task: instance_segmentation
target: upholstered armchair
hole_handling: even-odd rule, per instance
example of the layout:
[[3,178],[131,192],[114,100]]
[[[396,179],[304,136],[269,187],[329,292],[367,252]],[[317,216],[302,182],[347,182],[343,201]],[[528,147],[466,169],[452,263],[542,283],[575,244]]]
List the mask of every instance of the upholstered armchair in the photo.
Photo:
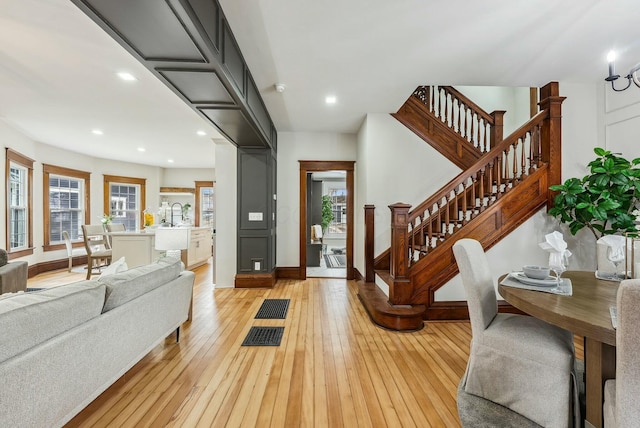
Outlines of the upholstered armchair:
[[616,363],[616,378],[605,382],[603,414],[605,428],[625,428],[637,427],[640,422],[640,406],[638,402],[640,394],[640,279],[621,281],[617,295]]
[[461,239],[454,244],[453,250],[459,269],[467,299],[472,331],[470,354],[466,372],[461,380],[457,396],[459,417],[464,427],[493,427],[500,426],[537,427],[567,427],[572,425],[574,384],[573,372],[574,364],[574,353],[573,336],[570,332],[529,316],[498,313],[498,308],[494,280],[485,254],[479,242],[471,239]]
[[0,249],[0,294],[8,293],[12,293],[20,291],[25,291],[27,286],[28,268],[28,263],[25,261],[20,261],[8,262],[8,257],[7,253],[4,249]]

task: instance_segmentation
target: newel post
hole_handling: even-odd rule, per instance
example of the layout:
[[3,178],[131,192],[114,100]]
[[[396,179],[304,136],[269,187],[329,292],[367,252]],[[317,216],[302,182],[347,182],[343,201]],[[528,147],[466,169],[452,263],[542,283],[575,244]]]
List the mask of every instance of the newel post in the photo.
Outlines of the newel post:
[[[561,168],[562,158],[561,135],[561,119],[562,115],[561,106],[565,98],[559,95],[559,87],[558,82],[551,82],[540,88],[540,109],[548,111],[548,116],[543,122],[541,132],[541,157],[542,161],[547,163],[549,172],[548,179],[548,185],[561,184],[562,180]],[[548,206],[551,207],[556,193],[548,190],[547,194]]]
[[411,293],[408,275],[409,262],[408,239],[408,215],[411,205],[400,203],[389,205],[391,212],[391,236],[390,259],[390,274],[393,281],[393,285],[389,291],[389,299],[392,304],[399,304],[406,303]]
[[365,282],[375,282],[374,263],[374,217],[375,205],[364,205],[365,215],[365,246],[364,250],[365,266]]
[[490,148],[494,148],[503,140],[504,118],[505,111],[499,110],[495,110],[491,114],[493,121],[493,125],[490,132]]

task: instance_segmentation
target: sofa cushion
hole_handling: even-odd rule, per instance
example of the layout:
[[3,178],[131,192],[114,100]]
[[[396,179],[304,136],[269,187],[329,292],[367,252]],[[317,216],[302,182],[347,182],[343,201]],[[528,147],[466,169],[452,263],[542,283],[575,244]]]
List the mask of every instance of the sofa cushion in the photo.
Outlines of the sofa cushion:
[[4,361],[74,327],[100,315],[105,300],[106,286],[95,281],[82,281],[29,293],[22,293],[0,300],[0,323],[2,330],[0,337],[0,362]]
[[180,259],[168,257],[160,259],[155,263],[134,268],[111,275],[99,278],[98,282],[106,284],[106,299],[104,305],[103,312],[106,312],[138,297],[178,277],[183,268]]

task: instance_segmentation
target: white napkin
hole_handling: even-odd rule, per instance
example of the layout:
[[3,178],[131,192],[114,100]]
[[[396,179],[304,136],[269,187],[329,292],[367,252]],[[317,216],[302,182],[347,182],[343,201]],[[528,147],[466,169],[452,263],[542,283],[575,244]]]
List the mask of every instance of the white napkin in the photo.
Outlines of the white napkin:
[[546,235],[545,236],[545,242],[539,243],[539,246],[546,251],[553,253],[560,253],[561,256],[570,257],[571,253],[567,248],[567,243],[564,241],[562,233],[555,231]]

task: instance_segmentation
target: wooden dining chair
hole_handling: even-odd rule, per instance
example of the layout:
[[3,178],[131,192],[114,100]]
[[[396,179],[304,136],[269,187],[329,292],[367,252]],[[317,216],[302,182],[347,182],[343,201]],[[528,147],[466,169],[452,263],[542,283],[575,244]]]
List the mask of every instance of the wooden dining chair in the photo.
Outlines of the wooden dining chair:
[[640,310],[640,279],[623,280],[619,286],[617,294],[617,301],[616,358],[616,372],[615,379],[605,381],[603,413],[605,428],[616,428],[637,427],[640,422],[640,407],[637,402],[640,395]]
[[567,427],[573,424],[574,383],[573,372],[575,358],[574,354],[573,335],[568,331],[532,317],[514,314],[499,313],[493,276],[480,242],[470,239],[461,239],[454,244],[453,250],[459,269],[467,299],[472,332],[471,348],[466,371],[460,382],[457,398],[459,416],[463,427],[497,426],[558,427]]
[[[126,231],[126,228],[124,224],[120,223],[111,223],[106,225],[106,228],[107,232],[122,232]],[[112,248],[112,241],[111,236],[108,236],[109,249],[110,248]]]
[[86,253],[84,249],[78,248],[74,249],[68,232],[66,231],[62,231],[62,235],[66,250],[68,259],[68,272],[71,272],[73,263],[73,257],[76,256],[85,255]]
[[112,254],[104,228],[102,225],[81,225],[82,229],[85,247],[87,254],[88,261],[87,270],[87,279],[90,279],[94,269],[97,268],[108,265],[110,263]]

